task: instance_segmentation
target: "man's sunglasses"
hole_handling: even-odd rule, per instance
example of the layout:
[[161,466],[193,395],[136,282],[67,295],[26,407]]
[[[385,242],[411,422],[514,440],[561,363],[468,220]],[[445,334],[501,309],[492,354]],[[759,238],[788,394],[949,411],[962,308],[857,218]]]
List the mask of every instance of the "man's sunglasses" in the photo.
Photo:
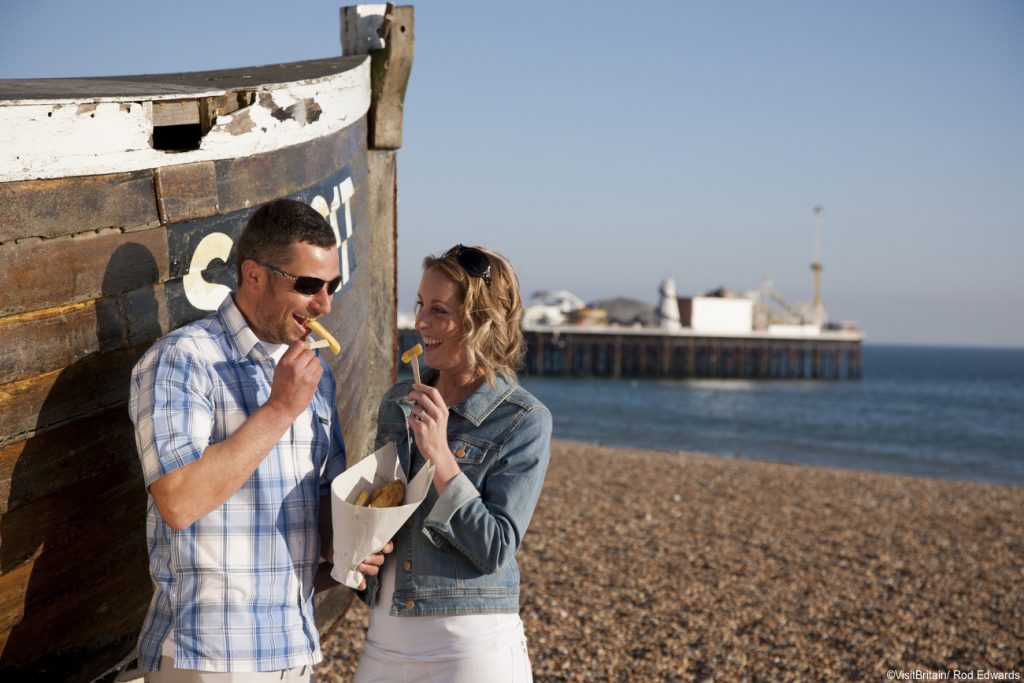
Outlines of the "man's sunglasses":
[[469,276],[482,278],[489,288],[491,285],[491,266],[489,258],[485,253],[478,249],[459,244],[447,251],[445,256],[452,256]]
[[341,283],[341,276],[328,281],[316,277],[308,276],[298,276],[288,273],[268,264],[257,261],[260,264],[277,274],[293,281],[293,289],[298,293],[307,296],[313,296],[319,293],[326,283],[328,295],[333,295]]

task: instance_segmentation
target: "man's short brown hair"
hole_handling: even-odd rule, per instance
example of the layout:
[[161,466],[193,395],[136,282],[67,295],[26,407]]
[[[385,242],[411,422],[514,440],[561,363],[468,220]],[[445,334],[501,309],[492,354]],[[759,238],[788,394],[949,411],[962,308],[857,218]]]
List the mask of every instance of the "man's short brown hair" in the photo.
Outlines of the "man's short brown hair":
[[239,284],[242,280],[242,263],[248,259],[279,267],[292,244],[305,242],[321,248],[335,247],[337,243],[333,228],[320,213],[307,204],[291,199],[277,199],[261,206],[249,219],[238,242],[236,271]]

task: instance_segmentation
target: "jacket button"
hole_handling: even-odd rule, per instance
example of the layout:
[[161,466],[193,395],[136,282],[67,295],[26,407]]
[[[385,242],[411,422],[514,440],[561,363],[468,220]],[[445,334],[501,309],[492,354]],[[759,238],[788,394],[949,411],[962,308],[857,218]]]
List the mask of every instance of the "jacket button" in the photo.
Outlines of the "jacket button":
[[412,566],[412,564],[410,561],[406,561],[403,563],[403,567],[406,571],[411,570]]
[[410,517],[403,525],[407,528],[412,528],[414,524],[414,520]]
[[406,609],[410,610],[414,608],[414,602],[410,600],[411,601],[407,601],[405,605]]
[[465,449],[461,447],[455,452],[455,456],[458,458],[463,458],[465,455]]

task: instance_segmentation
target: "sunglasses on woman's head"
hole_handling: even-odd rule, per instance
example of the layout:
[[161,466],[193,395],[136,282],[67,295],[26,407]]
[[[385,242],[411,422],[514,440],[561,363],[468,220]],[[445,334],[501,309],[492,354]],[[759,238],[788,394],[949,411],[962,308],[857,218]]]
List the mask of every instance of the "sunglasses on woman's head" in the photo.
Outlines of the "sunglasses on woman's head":
[[313,296],[319,293],[322,288],[327,285],[327,295],[333,295],[341,283],[341,275],[329,281],[310,276],[297,276],[281,270],[271,265],[257,261],[257,262],[277,274],[293,281],[293,289],[298,293],[307,296]]
[[459,244],[447,251],[445,256],[453,256],[458,263],[469,276],[482,278],[489,288],[491,284],[491,266],[489,258],[485,253],[478,249]]

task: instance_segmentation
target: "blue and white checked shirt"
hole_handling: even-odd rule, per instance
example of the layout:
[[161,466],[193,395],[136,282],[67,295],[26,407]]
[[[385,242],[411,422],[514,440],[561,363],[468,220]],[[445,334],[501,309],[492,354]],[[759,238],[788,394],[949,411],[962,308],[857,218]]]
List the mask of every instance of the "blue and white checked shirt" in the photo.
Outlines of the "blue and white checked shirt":
[[[163,640],[173,626],[176,667],[196,670],[241,672],[277,670],[318,663],[322,658],[312,602],[313,578],[319,561],[318,498],[328,493],[330,481],[345,469],[345,452],[336,408],[334,380],[327,366],[313,400],[238,492],[216,509],[178,533],[165,524],[151,496],[148,501],[147,536],[154,592],[139,640],[140,666],[145,671],[157,670]],[[224,440],[269,398],[276,363],[248,325],[230,295],[216,313],[168,334],[149,349],[133,369],[129,405],[147,489],[158,478],[198,459],[208,445]]]

